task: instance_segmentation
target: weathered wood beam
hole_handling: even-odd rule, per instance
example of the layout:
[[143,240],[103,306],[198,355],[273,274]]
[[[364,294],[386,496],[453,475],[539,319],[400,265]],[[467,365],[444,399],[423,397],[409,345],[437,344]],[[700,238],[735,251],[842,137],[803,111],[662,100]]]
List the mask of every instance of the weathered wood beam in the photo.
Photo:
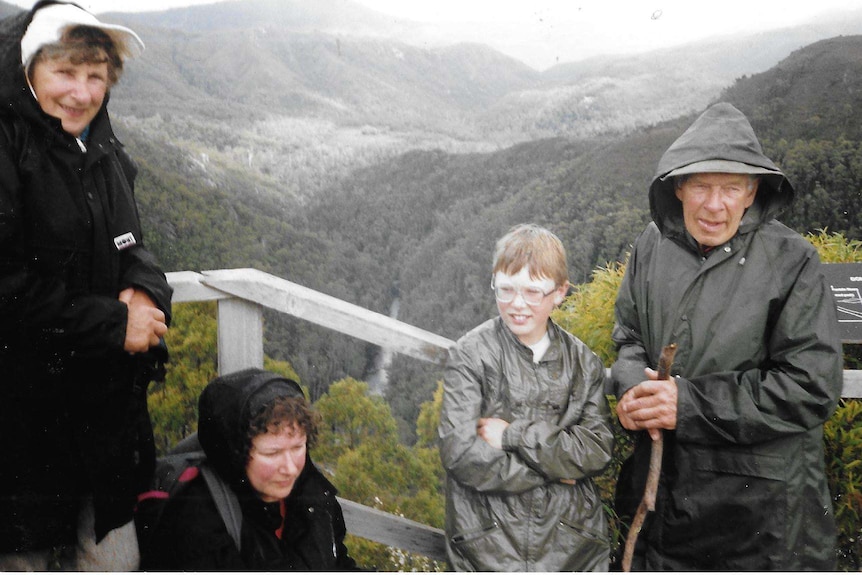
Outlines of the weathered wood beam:
[[445,532],[414,521],[345,499],[337,497],[342,508],[348,533],[376,542],[422,555],[440,561],[447,561],[445,546]]
[[843,386],[842,397],[847,398],[862,399],[862,370],[844,370],[843,375]]
[[174,290],[172,298],[172,303],[182,303],[204,301],[211,301],[233,297],[229,294],[216,290],[205,285],[200,281],[204,278],[199,272],[185,271],[180,271],[176,272],[170,272],[165,274],[169,283]]
[[259,304],[236,298],[231,298],[218,301],[218,372],[223,375],[247,368],[263,368],[264,362],[263,335],[263,307]]
[[446,361],[448,350],[455,342],[441,336],[300,285],[254,269],[203,271],[201,282],[208,287],[311,322],[418,359],[441,365]]

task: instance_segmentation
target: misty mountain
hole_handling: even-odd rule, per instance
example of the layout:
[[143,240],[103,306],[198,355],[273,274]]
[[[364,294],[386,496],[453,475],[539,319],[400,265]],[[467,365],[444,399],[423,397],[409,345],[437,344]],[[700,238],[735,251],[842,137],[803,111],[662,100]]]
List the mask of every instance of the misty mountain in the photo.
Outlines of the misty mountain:
[[862,31],[862,11],[849,12],[840,18],[786,29],[706,39],[696,43],[626,56],[606,56],[562,63],[540,73],[489,48],[468,44],[440,46],[443,39],[427,41],[427,26],[389,17],[349,0],[246,0],[152,12],[105,14],[106,18],[134,26],[149,46],[141,60],[132,62],[113,105],[115,113],[141,118],[174,112],[204,121],[232,121],[242,125],[275,117],[308,118],[350,128],[369,126],[386,129],[408,149],[418,147],[452,144],[427,135],[441,135],[475,151],[484,144],[499,147],[543,137],[584,137],[613,131],[623,133],[672,118],[682,112],[699,110],[737,78],[769,69],[793,50],[824,38]]
[[774,67],[752,78],[751,82],[738,82],[727,90],[726,96],[751,111],[751,122],[758,132],[775,139],[813,139],[825,137],[858,141],[862,138],[862,124],[859,113],[862,102],[862,36],[849,36],[819,41],[794,52]]
[[[626,249],[649,219],[646,190],[659,156],[707,104],[721,97],[750,116],[767,150],[794,180],[801,200],[786,221],[801,232],[822,227],[858,238],[862,228],[858,214],[862,176],[859,138],[861,37],[849,36],[793,47],[811,27],[718,40],[627,57],[607,57],[562,64],[542,73],[489,48],[469,43],[428,49],[384,37],[390,23],[346,0],[302,2],[260,0],[112,17],[134,27],[148,45],[143,57],[131,62],[109,105],[117,132],[141,168],[136,188],[148,243],[170,271],[253,266],[385,314],[398,296],[403,320],[453,339],[494,312],[487,283],[493,241],[514,223],[531,220],[554,229],[568,248],[571,281],[586,282],[595,267],[625,257]],[[369,346],[284,318],[267,318],[267,354],[291,361],[315,397],[339,376],[362,377],[376,350]],[[420,402],[429,399],[437,374],[398,358],[389,400],[403,421],[413,422]]]
[[295,32],[324,32],[331,35],[366,36],[406,36],[414,25],[395,22],[392,18],[350,0],[319,0],[311,3],[306,0],[244,0],[177,8],[156,12],[129,13],[113,12],[104,15],[107,21],[122,20],[130,26],[140,24],[190,33],[278,27],[287,28]]
[[[563,62],[543,72],[531,74],[511,58],[474,49],[433,49],[444,44],[447,33],[441,30],[435,38],[427,25],[388,17],[349,0],[246,0],[148,13],[110,15],[133,26],[147,26],[182,34],[202,35],[195,43],[204,55],[218,56],[194,64],[226,61],[228,75],[237,69],[232,60],[248,64],[234,80],[237,88],[220,92],[236,98],[237,103],[264,101],[271,113],[311,114],[338,122],[397,122],[391,127],[426,126],[429,108],[445,128],[461,139],[485,139],[502,145],[548,136],[582,137],[614,130],[627,131],[672,118],[682,111],[696,111],[737,78],[766,70],[796,49],[827,37],[862,32],[862,11],[851,12],[813,24],[757,33],[708,38],[696,43],[625,56],[605,56],[574,62]],[[226,80],[209,87],[221,91]]]
[[[306,219],[336,244],[388,264],[375,277],[385,277],[399,288],[403,320],[454,339],[495,312],[488,288],[493,241],[515,223],[531,220],[554,229],[567,247],[571,281],[586,282],[592,270],[611,261],[623,261],[631,243],[649,220],[647,190],[660,155],[696,119],[694,112],[620,137],[603,136],[581,141],[554,138],[525,143],[491,154],[457,155],[418,151],[356,174],[307,210]],[[732,102],[751,118],[768,155],[775,159],[794,184],[798,200],[781,220],[802,233],[826,228],[854,239],[862,238],[862,143],[859,132],[862,109],[859,67],[862,60],[862,35],[822,41],[794,52],[770,70],[737,81],[716,99]],[[419,375],[406,361],[397,361],[388,397],[395,410],[410,421],[419,402],[429,397],[439,373]]]
[[[150,47],[119,90],[128,107],[120,109],[136,116],[149,116],[169,110],[209,120],[246,121],[280,116],[321,118],[344,126],[369,124],[405,130],[415,126],[442,131],[456,131],[476,113],[506,94],[534,84],[538,74],[512,59],[481,46],[466,45],[436,50],[421,50],[405,45],[359,38],[342,39],[314,32],[280,33],[267,29],[189,34],[163,30],[149,30],[147,36]],[[212,103],[213,107],[198,108],[201,99]]]
[[609,56],[560,64],[542,73],[485,46],[466,43],[435,48],[408,43],[420,24],[394,20],[349,0],[244,0],[147,13],[113,13],[106,16],[134,27],[146,41],[148,50],[130,65],[112,100],[112,113],[133,128],[180,147],[200,161],[251,169],[283,190],[285,196],[304,200],[354,170],[413,149],[441,149],[452,152],[484,152],[543,137],[582,138],[611,133],[623,134],[702,109],[736,78],[766,70],[795,49],[833,31],[862,30],[859,11],[840,20],[782,30],[721,38],[629,56]]

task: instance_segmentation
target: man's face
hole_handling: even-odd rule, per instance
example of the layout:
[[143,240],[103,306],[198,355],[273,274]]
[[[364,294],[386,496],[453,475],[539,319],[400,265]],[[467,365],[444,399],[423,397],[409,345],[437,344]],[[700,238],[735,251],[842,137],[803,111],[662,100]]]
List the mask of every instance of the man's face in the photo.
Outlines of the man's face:
[[690,176],[680,187],[676,188],[676,194],[683,206],[684,222],[687,230],[701,245],[714,247],[725,243],[736,234],[745,211],[754,201],[757,189],[757,180],[751,180],[748,175],[742,174],[712,173],[698,173]]

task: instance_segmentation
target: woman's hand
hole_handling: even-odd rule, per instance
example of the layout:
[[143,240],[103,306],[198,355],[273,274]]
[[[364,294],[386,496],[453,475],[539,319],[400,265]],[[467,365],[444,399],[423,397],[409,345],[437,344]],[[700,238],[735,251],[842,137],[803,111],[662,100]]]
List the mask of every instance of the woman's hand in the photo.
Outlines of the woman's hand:
[[168,330],[165,320],[165,314],[154,303],[147,293],[130,287],[123,290],[117,298],[128,306],[128,315],[124,348],[128,353],[140,353],[148,351],[152,347],[158,345],[160,339]]

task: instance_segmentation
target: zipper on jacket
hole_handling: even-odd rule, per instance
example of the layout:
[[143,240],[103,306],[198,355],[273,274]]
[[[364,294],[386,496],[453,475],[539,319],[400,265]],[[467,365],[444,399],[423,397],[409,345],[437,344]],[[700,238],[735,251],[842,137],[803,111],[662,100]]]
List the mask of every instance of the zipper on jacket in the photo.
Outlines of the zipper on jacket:
[[467,533],[457,534],[451,538],[452,543],[459,543],[478,538],[498,528],[498,524],[495,522],[478,530]]

